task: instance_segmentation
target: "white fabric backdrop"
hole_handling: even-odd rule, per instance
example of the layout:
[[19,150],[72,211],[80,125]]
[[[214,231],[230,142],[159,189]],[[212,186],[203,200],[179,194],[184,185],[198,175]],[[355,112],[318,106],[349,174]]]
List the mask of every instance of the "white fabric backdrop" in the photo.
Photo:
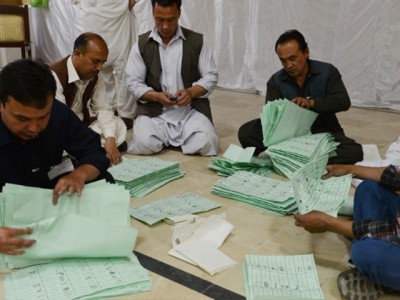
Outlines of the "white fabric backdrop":
[[[296,28],[303,33],[309,45],[311,58],[333,63],[339,69],[354,105],[395,109],[400,111],[400,19],[398,15],[400,11],[400,0],[322,0],[316,1],[302,0],[183,0],[181,20],[181,25],[203,33],[214,51],[214,55],[219,69],[219,86],[224,88],[256,91],[265,95],[266,80],[281,67],[280,63],[274,51],[274,44],[279,35],[287,29]],[[73,41],[81,32],[81,15],[78,7],[71,4],[71,0],[49,0],[49,9],[32,9],[33,35],[37,56],[47,62],[52,62],[72,52]],[[137,22],[137,33],[142,33],[152,28],[153,24],[150,0],[140,0],[135,7]],[[120,1],[124,6],[127,0],[109,0]]]

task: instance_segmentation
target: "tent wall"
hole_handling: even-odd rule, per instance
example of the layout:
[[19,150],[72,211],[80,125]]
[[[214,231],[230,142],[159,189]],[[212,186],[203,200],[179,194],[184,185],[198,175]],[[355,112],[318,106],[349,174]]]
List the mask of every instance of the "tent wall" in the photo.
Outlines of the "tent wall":
[[[250,90],[265,94],[266,81],[281,65],[274,51],[274,44],[279,35],[287,29],[296,28],[303,33],[309,45],[311,58],[331,62],[340,70],[352,100],[353,105],[386,108],[400,110],[400,19],[397,15],[400,10],[400,0],[321,0],[317,1],[301,0],[183,0],[182,11],[180,22],[183,26],[202,32],[214,51],[219,71],[219,86],[228,89]],[[82,31],[82,22],[79,7],[71,4],[71,0],[50,0],[50,9],[34,9],[32,13],[37,56],[48,62],[58,59],[72,52],[73,41]],[[150,0],[140,0],[135,7],[137,22],[137,33],[143,33],[153,27],[151,4]]]

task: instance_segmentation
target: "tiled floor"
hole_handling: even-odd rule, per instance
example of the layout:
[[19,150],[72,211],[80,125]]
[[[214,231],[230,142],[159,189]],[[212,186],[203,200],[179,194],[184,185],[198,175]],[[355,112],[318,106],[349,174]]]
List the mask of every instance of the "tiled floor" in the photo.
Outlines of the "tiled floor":
[[[169,299],[173,300],[186,299],[245,299],[242,271],[242,263],[246,254],[275,255],[314,254],[321,286],[326,299],[341,299],[336,284],[336,276],[350,267],[347,261],[350,242],[337,234],[327,233],[313,235],[295,226],[292,216],[278,217],[255,208],[229,199],[219,197],[210,193],[211,187],[220,177],[207,168],[211,158],[196,156],[184,156],[177,150],[168,149],[155,156],[162,159],[180,162],[181,168],[186,174],[183,178],[171,182],[141,199],[131,199],[133,207],[180,193],[190,191],[220,203],[222,207],[200,215],[205,216],[225,213],[227,221],[234,225],[233,231],[220,248],[225,254],[238,262],[236,266],[212,276],[198,268],[168,255],[171,245],[172,227],[164,222],[151,227],[131,218],[131,223],[139,231],[135,251],[156,260],[147,259],[148,266],[157,271],[157,273],[152,272],[153,287],[150,292],[117,298],[121,299]],[[265,98],[254,94],[217,90],[211,96],[214,121],[217,132],[220,137],[220,156],[230,144],[238,144],[237,131],[240,125],[249,120],[258,117]],[[396,140],[399,135],[398,124],[400,117],[398,113],[352,108],[349,111],[337,114],[347,134],[363,144],[377,143],[382,154],[386,152],[387,145]],[[394,296],[386,296],[381,299],[399,299]],[[188,285],[186,287],[173,281],[175,279]],[[184,271],[198,277],[188,276]],[[233,292],[228,295],[227,290]],[[164,276],[156,274],[161,272]]]

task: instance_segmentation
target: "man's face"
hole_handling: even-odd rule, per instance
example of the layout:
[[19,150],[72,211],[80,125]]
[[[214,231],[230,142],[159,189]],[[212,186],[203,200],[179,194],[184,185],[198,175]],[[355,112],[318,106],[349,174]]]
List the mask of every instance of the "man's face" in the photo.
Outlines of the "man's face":
[[299,46],[296,40],[291,40],[284,43],[278,45],[276,51],[285,71],[289,74],[290,77],[295,78],[301,77],[306,75],[308,71],[308,65],[307,60],[309,56],[309,51],[307,48],[304,52],[300,50]]
[[77,49],[74,50],[73,63],[76,70],[81,80],[89,80],[99,73],[107,59],[108,55],[108,49],[104,43],[98,42],[95,40],[93,41],[89,41],[84,51]]
[[165,44],[169,43],[169,41],[175,36],[178,25],[178,21],[180,16],[180,11],[175,4],[168,6],[164,7],[156,3],[153,10],[153,15],[158,32],[162,39]]
[[36,108],[32,106],[26,106],[15,100],[12,96],[8,96],[6,104],[0,103],[0,112],[2,120],[5,125],[10,131],[12,134],[23,141],[27,141],[35,139],[47,126],[50,118],[50,114],[54,96],[50,95],[47,98],[47,105],[43,108]]

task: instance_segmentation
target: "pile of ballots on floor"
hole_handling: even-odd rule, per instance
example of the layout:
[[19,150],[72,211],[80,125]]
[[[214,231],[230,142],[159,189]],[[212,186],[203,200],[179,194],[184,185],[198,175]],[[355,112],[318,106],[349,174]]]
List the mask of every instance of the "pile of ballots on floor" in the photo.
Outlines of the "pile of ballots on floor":
[[228,148],[223,155],[223,157],[212,157],[210,162],[209,168],[217,172],[218,175],[223,176],[229,176],[239,171],[248,171],[257,174],[265,176],[269,175],[272,171],[272,163],[270,159],[265,157],[263,158],[254,157],[253,155],[256,147],[248,147],[244,149],[239,146],[232,144],[230,144]]
[[326,155],[330,156],[335,155],[334,151],[339,143],[334,142],[333,138],[330,133],[311,134],[311,126],[319,114],[299,106],[286,99],[279,99],[269,102],[263,106],[263,110],[260,116],[262,125],[263,139],[263,143],[267,148],[266,152],[272,161],[274,169],[277,173],[292,179],[294,175],[300,168],[313,159]]
[[22,256],[0,255],[0,270],[23,268],[6,275],[4,280],[5,292],[8,299],[77,299],[91,296],[104,297],[151,290],[151,280],[147,271],[142,268],[132,253],[136,242],[137,230],[130,226],[130,193],[120,186],[98,181],[85,186],[81,196],[74,194],[70,196],[61,195],[56,206],[52,204],[52,190],[6,184],[0,196],[0,226],[15,228],[31,228],[33,233],[22,237],[37,240],[31,247],[26,249]]
[[245,259],[243,270],[244,284],[246,295],[246,299],[250,300],[263,299],[306,299],[323,300],[324,298],[320,285],[313,255],[307,254],[305,255],[271,256],[259,255],[247,255]]
[[[267,103],[263,108],[263,112],[260,116],[264,138],[263,142],[267,149],[264,156],[270,159],[274,171],[290,179],[292,181],[283,181],[265,177],[267,175],[243,171],[237,172],[230,176],[215,183],[212,189],[212,193],[225,197],[244,202],[258,207],[278,215],[292,214],[298,211],[304,213],[313,209],[324,211],[331,215],[336,215],[338,210],[348,197],[351,180],[349,176],[341,178],[332,178],[328,181],[323,181],[320,177],[324,174],[328,159],[331,155],[335,155],[337,144],[330,133],[311,134],[311,126],[318,114],[300,107],[284,98]],[[246,149],[238,155],[248,156],[250,149]]]
[[184,176],[184,172],[181,171],[179,163],[175,162],[162,160],[157,158],[147,157],[148,158],[134,159],[125,159],[119,164],[108,169],[116,181],[117,184],[123,185],[126,189],[130,191],[130,195],[136,198],[141,198],[167,183],[180,177]]
[[224,197],[247,203],[265,210],[274,214],[282,216],[299,212],[303,214],[313,210],[317,210],[325,212],[333,216],[336,216],[340,208],[345,202],[348,197],[351,184],[351,175],[347,175],[338,177],[334,177],[324,180],[320,178],[324,173],[327,160],[327,155],[311,161],[301,168],[295,175],[292,181],[283,181],[274,179],[249,172],[244,171],[240,171],[226,178],[220,180],[215,183],[212,188],[212,193]]

